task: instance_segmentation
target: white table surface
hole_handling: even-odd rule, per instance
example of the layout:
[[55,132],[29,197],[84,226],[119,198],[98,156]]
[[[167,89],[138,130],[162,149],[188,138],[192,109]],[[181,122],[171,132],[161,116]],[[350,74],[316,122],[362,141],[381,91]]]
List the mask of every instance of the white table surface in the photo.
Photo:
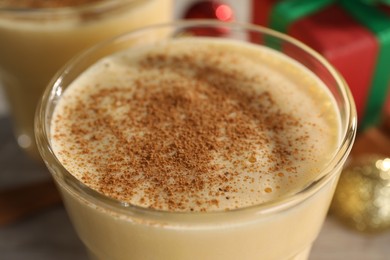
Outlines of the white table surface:
[[[4,227],[0,227],[0,259],[9,260],[49,260],[54,259],[58,260],[67,259],[77,260],[86,259],[86,254],[82,245],[76,235],[62,206],[58,206],[48,209],[36,215]],[[346,228],[332,217],[328,215],[320,234],[314,245],[310,258],[312,260],[385,260],[390,259],[390,230],[376,235],[366,235]],[[21,184],[49,178],[48,172],[31,161],[18,148],[13,137],[6,102],[0,85],[0,189]],[[248,21],[249,1],[235,1],[228,1],[236,10],[237,20]],[[188,0],[176,0],[176,17],[180,17],[181,12],[188,4]]]

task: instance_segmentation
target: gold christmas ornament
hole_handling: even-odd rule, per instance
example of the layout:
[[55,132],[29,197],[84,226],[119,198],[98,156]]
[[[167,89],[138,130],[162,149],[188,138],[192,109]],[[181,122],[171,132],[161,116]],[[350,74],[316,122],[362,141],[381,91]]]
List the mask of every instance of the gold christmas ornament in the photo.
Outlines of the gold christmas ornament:
[[366,155],[355,158],[352,157],[349,165],[345,168],[340,177],[331,206],[331,212],[349,226],[363,232],[370,232],[368,233],[383,231],[390,228],[390,158],[386,158],[378,155]]

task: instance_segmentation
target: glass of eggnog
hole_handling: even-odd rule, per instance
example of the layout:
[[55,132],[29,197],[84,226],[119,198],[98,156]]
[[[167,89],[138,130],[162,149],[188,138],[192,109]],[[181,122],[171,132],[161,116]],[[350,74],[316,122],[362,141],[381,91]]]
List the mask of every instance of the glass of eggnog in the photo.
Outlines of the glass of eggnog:
[[34,158],[40,158],[37,150],[33,130],[34,115],[37,103],[43,91],[55,73],[72,57],[80,51],[102,40],[135,28],[156,23],[167,22],[171,19],[172,5],[172,0],[50,0],[1,0],[0,8],[0,83],[4,88],[9,103],[15,130],[15,134],[18,144]]
[[[39,150],[62,195],[65,206],[79,236],[85,245],[92,259],[169,259],[277,260],[306,259],[324,221],[340,172],[349,153],[356,133],[356,113],[351,94],[345,82],[326,60],[303,44],[285,35],[261,27],[236,23],[224,23],[208,21],[189,21],[149,27],[137,30],[94,46],[68,63],[49,84],[37,111],[35,127]],[[225,33],[215,35],[215,31],[221,29]]]

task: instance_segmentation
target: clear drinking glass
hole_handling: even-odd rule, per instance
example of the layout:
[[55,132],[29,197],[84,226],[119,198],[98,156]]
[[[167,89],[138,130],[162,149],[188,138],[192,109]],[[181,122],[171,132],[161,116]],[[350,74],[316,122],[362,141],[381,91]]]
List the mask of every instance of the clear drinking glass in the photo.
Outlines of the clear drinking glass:
[[[40,158],[36,146],[33,128],[34,115],[37,103],[49,81],[60,68],[72,57],[80,51],[102,40],[127,31],[143,26],[170,21],[173,7],[172,0],[102,0],[91,3],[72,7],[44,8],[18,8],[7,5],[7,1],[0,3],[0,82],[5,91],[14,123],[15,134],[18,144],[34,158]],[[15,5],[20,3],[13,1]]]
[[[320,230],[327,212],[342,167],[350,151],[356,132],[356,113],[352,97],[345,82],[329,63],[318,54],[301,43],[287,36],[262,27],[233,23],[223,23],[207,21],[188,21],[165,25],[154,26],[138,30],[95,46],[73,60],[53,79],[45,93],[36,115],[36,136],[40,152],[62,194],[65,205],[77,232],[93,259],[268,259],[307,259],[310,249]],[[328,163],[319,176],[299,191],[270,202],[230,211],[217,212],[179,213],[143,208],[109,198],[91,189],[72,176],[61,164],[53,152],[49,132],[53,111],[65,88],[87,68],[103,57],[117,51],[176,37],[210,37],[216,29],[222,29],[227,33],[215,37],[233,38],[258,44],[263,44],[259,39],[267,38],[267,44],[286,54],[312,71],[321,79],[333,95],[341,121],[341,140],[334,157]]]

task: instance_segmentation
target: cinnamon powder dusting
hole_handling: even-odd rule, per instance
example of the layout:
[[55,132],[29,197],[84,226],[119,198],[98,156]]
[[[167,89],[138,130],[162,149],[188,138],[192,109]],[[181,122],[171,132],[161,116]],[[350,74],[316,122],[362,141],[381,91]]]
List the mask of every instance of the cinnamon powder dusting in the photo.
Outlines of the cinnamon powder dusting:
[[98,2],[104,0],[0,0],[0,6],[23,8],[51,8],[68,7],[79,6],[92,3]]
[[[313,149],[305,145],[310,137],[305,130],[305,124],[293,114],[280,109],[276,104],[272,92],[255,86],[265,86],[268,78],[245,73],[238,69],[223,69],[226,62],[239,61],[236,56],[229,54],[199,50],[195,56],[191,53],[170,52],[163,49],[142,55],[131,65],[137,69],[124,73],[128,79],[114,85],[94,84],[88,86],[92,93],[85,99],[81,91],[68,106],[64,97],[64,106],[54,119],[53,138],[62,147],[57,154],[68,169],[82,172],[80,179],[86,184],[108,196],[145,207],[175,211],[204,211],[235,208],[253,204],[244,200],[243,193],[254,197],[266,196],[281,187],[271,189],[268,184],[275,179],[283,179],[298,174],[295,164],[303,155],[311,154]],[[110,64],[106,63],[106,67],[110,74]],[[267,186],[261,184],[267,178]]]

